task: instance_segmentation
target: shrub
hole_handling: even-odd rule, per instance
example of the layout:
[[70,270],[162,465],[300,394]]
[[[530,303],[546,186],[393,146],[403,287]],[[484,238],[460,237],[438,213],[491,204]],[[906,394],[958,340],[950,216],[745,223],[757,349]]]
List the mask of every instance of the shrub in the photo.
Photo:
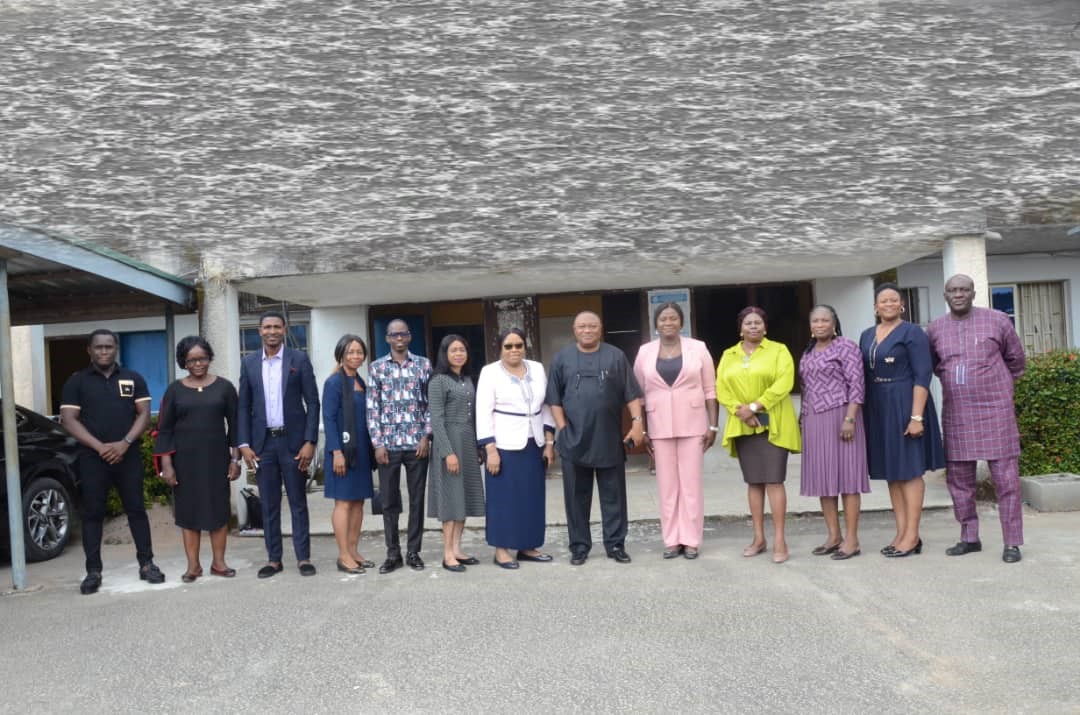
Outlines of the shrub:
[[1026,372],[1016,384],[1016,405],[1022,449],[1020,460],[1020,473],[1025,476],[1059,472],[1080,472],[1080,358],[1080,353],[1075,349],[1049,352],[1029,358]]
[[[153,416],[147,431],[142,436],[140,447],[143,461],[144,473],[143,493],[145,506],[149,507],[153,504],[167,504],[171,496],[171,490],[158,475],[155,469],[152,455],[153,451],[154,439],[152,435],[157,425],[157,417]],[[106,513],[110,516],[116,516],[125,513],[117,491],[113,487],[109,493],[106,504]]]

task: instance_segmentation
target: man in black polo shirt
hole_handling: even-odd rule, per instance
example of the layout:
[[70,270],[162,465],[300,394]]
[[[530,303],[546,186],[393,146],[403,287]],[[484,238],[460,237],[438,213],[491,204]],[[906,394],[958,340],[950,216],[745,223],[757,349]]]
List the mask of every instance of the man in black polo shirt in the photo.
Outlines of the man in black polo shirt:
[[118,338],[111,330],[98,329],[91,334],[87,343],[91,366],[72,375],[62,388],[61,423],[81,445],[78,461],[83,512],[83,539],[87,574],[80,587],[82,594],[94,594],[101,585],[102,562],[100,552],[107,494],[110,486],[115,484],[127,517],[130,530],[136,546],[140,578],[153,584],[164,583],[165,576],[152,561],[151,534],[143,497],[143,466],[139,441],[149,423],[151,399],[144,377],[117,364]]

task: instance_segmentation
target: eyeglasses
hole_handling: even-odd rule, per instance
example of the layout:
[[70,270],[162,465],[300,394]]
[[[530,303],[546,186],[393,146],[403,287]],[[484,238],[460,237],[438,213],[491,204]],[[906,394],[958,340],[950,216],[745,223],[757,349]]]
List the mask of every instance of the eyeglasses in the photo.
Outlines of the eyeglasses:
[[198,357],[196,358],[191,358],[186,360],[184,364],[190,366],[202,364],[209,364],[211,360],[207,357]]
[[525,347],[524,343],[507,343],[502,346],[504,350],[521,350]]
[[393,338],[406,338],[411,336],[411,332],[407,331],[399,331],[395,332],[389,332],[386,337]]

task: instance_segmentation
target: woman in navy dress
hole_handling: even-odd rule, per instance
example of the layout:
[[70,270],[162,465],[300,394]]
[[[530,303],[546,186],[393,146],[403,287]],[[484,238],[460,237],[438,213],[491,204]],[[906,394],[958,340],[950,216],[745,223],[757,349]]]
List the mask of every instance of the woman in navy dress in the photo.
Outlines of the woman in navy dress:
[[887,557],[903,557],[921,553],[922,545],[919,529],[925,489],[923,476],[926,471],[943,468],[945,464],[940,430],[934,404],[928,390],[932,373],[929,339],[921,328],[901,319],[904,309],[899,291],[894,283],[879,285],[875,292],[875,311],[880,323],[863,332],[860,339],[866,383],[865,424],[870,478],[887,480],[897,528],[896,537],[880,552]]
[[364,340],[355,335],[346,334],[336,344],[334,355],[339,367],[324,382],[322,406],[325,437],[324,496],[335,500],[331,520],[339,551],[337,570],[351,574],[362,574],[366,568],[372,568],[374,563],[363,558],[358,551],[363,515],[364,500],[373,496],[371,445],[367,427],[366,384],[357,372],[368,354]]

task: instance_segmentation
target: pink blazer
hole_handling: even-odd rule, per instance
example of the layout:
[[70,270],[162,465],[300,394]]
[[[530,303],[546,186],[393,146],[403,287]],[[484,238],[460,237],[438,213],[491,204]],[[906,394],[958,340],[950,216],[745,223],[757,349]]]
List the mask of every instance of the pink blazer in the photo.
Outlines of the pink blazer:
[[683,362],[682,369],[673,385],[669,387],[656,370],[656,365],[660,344],[658,339],[644,345],[639,349],[634,366],[635,375],[644,392],[647,432],[650,438],[670,438],[699,436],[705,433],[709,425],[706,400],[716,398],[714,363],[705,343],[699,340],[683,337],[681,341]]

